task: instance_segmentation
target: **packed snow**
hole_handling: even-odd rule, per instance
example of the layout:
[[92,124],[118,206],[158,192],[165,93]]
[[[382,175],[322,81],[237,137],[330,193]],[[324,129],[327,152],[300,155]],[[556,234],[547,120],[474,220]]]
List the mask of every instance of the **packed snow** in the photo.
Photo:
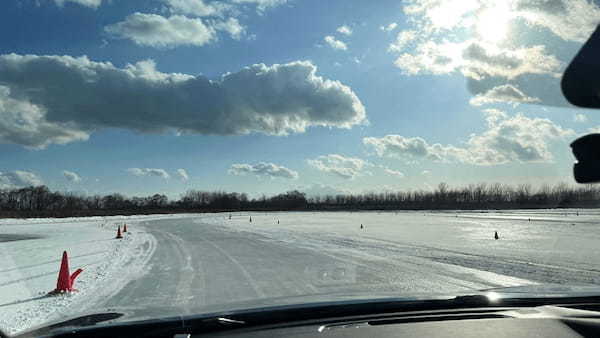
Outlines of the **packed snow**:
[[[402,296],[418,293],[449,293],[499,287],[545,283],[580,284],[600,284],[600,210],[519,210],[485,212],[270,212],[100,217],[57,219],[0,220],[0,251],[4,259],[0,263],[0,327],[9,332],[17,332],[45,322],[108,309],[138,309],[136,315],[148,318],[234,309],[245,303],[247,307],[273,305],[314,300],[328,300],[357,293],[372,295],[383,293]],[[69,252],[71,272],[79,267],[85,269],[75,283],[78,292],[52,297],[45,295],[54,288],[63,249]],[[115,240],[116,226],[128,224],[128,232],[123,240]],[[500,239],[493,240],[496,230]]]
[[[0,328],[4,331],[12,333],[52,320],[73,316],[86,311],[95,302],[120,290],[123,284],[142,273],[156,246],[153,236],[135,225],[146,219],[155,219],[162,216],[114,216],[112,217],[97,217],[54,219],[0,219],[0,252],[3,258],[0,262]],[[46,295],[55,288],[63,250],[68,252],[71,273],[78,268],[82,268],[84,272],[76,279],[75,286],[78,292],[51,296]],[[122,240],[115,239],[117,227],[124,224],[129,227],[128,232]]]

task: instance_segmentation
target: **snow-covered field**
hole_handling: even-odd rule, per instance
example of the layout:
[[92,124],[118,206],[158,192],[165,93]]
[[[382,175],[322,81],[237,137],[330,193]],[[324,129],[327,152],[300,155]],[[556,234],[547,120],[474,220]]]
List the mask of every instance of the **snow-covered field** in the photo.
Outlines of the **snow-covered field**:
[[[461,291],[539,283],[600,284],[600,210],[538,210],[534,211],[461,212],[321,212],[241,213],[225,214],[93,217],[74,219],[0,220],[0,327],[12,333],[48,321],[93,311],[131,309],[146,317],[186,314],[228,309],[231,303],[252,301],[254,306],[273,305],[294,301],[284,298],[314,296],[325,301],[331,294],[378,293],[384,292],[400,296],[416,293],[449,293]],[[50,297],[45,294],[54,288],[63,249],[70,254],[70,269],[84,268],[76,283],[77,293]],[[124,240],[114,240],[116,226],[127,222],[129,232]],[[494,231],[498,231],[501,239],[493,240]]]

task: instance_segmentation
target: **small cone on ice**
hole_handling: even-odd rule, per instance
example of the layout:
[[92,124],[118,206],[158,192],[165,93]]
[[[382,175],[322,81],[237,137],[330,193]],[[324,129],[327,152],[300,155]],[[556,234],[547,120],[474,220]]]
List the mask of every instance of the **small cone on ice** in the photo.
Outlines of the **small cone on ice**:
[[118,226],[117,234],[115,238],[116,239],[121,239],[123,238],[121,232],[120,226]]
[[72,274],[69,273],[69,268],[67,252],[63,251],[62,259],[58,277],[56,289],[50,292],[50,294],[56,294],[60,293],[78,291],[73,287],[76,277],[84,270],[78,269]]
[[127,232],[127,228],[126,224],[124,224],[123,231],[123,233]]

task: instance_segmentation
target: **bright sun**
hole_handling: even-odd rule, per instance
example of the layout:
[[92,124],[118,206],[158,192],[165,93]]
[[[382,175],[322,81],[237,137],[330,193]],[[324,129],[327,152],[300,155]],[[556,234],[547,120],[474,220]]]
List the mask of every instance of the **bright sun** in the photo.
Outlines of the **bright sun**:
[[486,8],[479,13],[478,13],[476,21],[476,30],[480,38],[488,42],[499,43],[507,37],[509,20],[511,20],[511,11],[508,3],[504,1],[496,1],[498,2],[491,7]]

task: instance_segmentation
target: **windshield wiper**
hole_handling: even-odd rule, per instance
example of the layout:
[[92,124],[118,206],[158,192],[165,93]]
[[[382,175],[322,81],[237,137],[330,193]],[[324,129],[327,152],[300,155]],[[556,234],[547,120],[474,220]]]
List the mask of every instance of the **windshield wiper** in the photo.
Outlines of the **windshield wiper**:
[[225,325],[244,325],[245,323],[244,321],[231,319],[224,317],[218,317],[214,319],[220,324]]
[[[157,336],[171,335],[174,333],[187,333],[208,332],[221,330],[225,330],[246,325],[246,321],[233,319],[223,316],[187,319],[180,317],[176,317],[153,320],[147,320],[134,323],[123,323],[126,325],[114,327],[115,334],[123,335],[123,332],[130,332],[131,336],[146,335],[154,337]],[[113,312],[107,312],[82,316],[46,326],[17,336],[12,338],[24,338],[44,336],[54,336],[59,337],[63,335],[67,336],[71,334],[77,335],[78,328],[83,328],[107,321],[122,317],[125,314]],[[91,331],[83,331],[80,336],[89,337],[95,336]],[[113,336],[106,331],[100,334],[100,336]]]
[[18,335],[19,338],[32,337],[37,337],[50,334],[54,330],[58,328],[73,327],[79,327],[92,326],[99,323],[119,318],[123,316],[124,314],[116,312],[105,312],[103,313],[99,313],[86,315],[77,317],[64,321],[56,323],[25,333],[22,335]]

